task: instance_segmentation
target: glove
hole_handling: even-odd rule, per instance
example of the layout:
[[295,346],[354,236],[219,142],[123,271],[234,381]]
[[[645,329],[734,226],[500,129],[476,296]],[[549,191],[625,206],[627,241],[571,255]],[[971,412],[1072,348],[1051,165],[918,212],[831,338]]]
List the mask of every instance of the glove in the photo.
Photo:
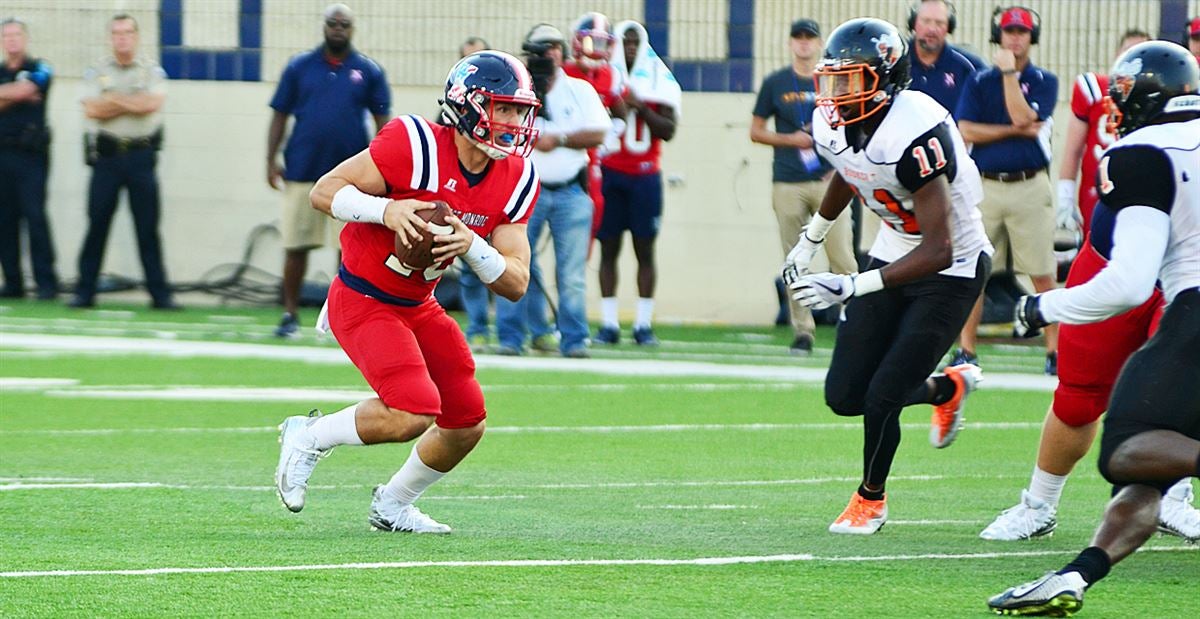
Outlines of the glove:
[[793,299],[797,301],[806,307],[817,310],[828,308],[835,304],[843,303],[855,293],[855,276],[849,275],[826,273],[801,275],[797,281],[789,286],[793,291]]
[[1077,207],[1076,184],[1074,180],[1060,180],[1058,184],[1056,207],[1056,228],[1078,232],[1083,219]]
[[808,236],[802,231],[797,242],[786,256],[784,266],[785,275],[784,276],[785,282],[787,282],[787,277],[786,272],[790,265],[798,275],[804,275],[809,272],[809,268],[814,257],[823,242],[811,241]]
[[1044,318],[1040,310],[1040,295],[1022,295],[1016,303],[1014,311],[1014,337],[1031,338],[1038,336],[1043,328],[1049,324]]

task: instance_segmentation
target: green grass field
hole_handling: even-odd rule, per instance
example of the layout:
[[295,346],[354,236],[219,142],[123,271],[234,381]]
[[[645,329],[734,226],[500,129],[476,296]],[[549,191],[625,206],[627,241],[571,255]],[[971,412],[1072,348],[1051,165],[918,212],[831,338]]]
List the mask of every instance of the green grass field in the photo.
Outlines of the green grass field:
[[[310,335],[282,344],[269,337],[275,310],[194,308],[178,314],[154,314],[130,307],[80,313],[30,301],[0,307],[0,616],[581,616],[984,617],[987,596],[1060,566],[1087,544],[1110,492],[1089,456],[1067,485],[1054,537],[1026,543],[986,543],[976,535],[1027,483],[1051,383],[1038,375],[1042,355],[1033,347],[994,345],[980,351],[989,382],[969,401],[967,427],[949,450],[935,450],[927,444],[928,407],[909,408],[903,419],[905,435],[889,485],[890,523],[868,539],[830,535],[825,529],[849,499],[860,473],[861,425],[824,408],[818,376],[828,362],[832,331],[820,331],[817,354],[806,360],[786,355],[787,333],[770,328],[660,327],[663,348],[650,353],[624,345],[587,361],[481,356],[479,373],[489,404],[489,432],[473,455],[418,502],[429,515],[454,527],[452,536],[417,536],[369,531],[366,518],[372,485],[385,482],[406,457],[410,446],[342,447],[317,467],[305,511],[293,515],[280,506],[272,487],[278,422],[314,407],[336,411],[369,391],[333,342]],[[1086,595],[1085,617],[1195,617],[1200,552],[1177,539],[1157,536]]]

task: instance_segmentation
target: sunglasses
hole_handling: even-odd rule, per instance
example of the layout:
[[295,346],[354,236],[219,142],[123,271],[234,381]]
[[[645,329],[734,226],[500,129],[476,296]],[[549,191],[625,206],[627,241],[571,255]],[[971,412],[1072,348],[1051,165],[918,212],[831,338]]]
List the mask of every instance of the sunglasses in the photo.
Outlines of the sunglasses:
[[349,29],[353,27],[353,22],[349,20],[327,19],[326,18],[325,23],[326,27],[333,28],[340,27],[344,29]]

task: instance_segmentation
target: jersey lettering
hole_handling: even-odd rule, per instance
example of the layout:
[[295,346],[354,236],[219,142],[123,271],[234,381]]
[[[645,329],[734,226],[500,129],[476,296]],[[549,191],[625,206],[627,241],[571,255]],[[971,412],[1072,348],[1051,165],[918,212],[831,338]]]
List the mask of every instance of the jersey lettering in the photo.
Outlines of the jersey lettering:
[[652,137],[647,125],[638,117],[636,112],[630,112],[626,124],[626,128],[622,138],[624,149],[627,153],[635,155],[641,155],[647,153],[650,149],[652,142]]
[[1109,176],[1108,168],[1110,159],[1106,157],[1101,160],[1098,170],[1098,183],[1099,189],[1102,194],[1110,194],[1115,187]]
[[940,142],[937,138],[930,138],[927,144],[929,149],[934,153],[935,163],[935,167],[931,167],[926,149],[920,146],[914,146],[911,152],[913,156],[917,159],[919,166],[919,174],[922,178],[927,177],[937,170],[944,168],[947,163],[944,152]]
[[[422,276],[426,282],[431,282],[436,280],[442,276],[449,268],[453,260],[447,260],[439,263],[435,263],[421,271]],[[390,254],[384,264],[390,269],[403,277],[412,277],[415,271],[404,264],[400,262],[399,258],[394,254]]]

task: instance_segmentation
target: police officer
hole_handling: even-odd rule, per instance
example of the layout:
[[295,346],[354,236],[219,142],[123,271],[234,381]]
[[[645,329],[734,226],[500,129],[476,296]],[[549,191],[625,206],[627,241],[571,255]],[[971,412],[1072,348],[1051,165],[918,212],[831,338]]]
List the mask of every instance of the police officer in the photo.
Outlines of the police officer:
[[21,298],[25,294],[20,249],[20,221],[25,219],[30,246],[31,260],[39,300],[54,299],[59,288],[54,266],[55,257],[45,208],[46,185],[50,134],[45,122],[45,102],[53,75],[49,63],[26,55],[27,29],[25,23],[15,18],[7,18],[0,22],[5,62],[0,67],[0,258],[5,284],[0,297]]
[[155,169],[162,138],[161,108],[165,100],[165,71],[149,58],[137,57],[138,24],[130,14],[117,14],[109,22],[113,54],[88,69],[84,74],[86,94],[82,101],[86,117],[92,122],[93,131],[88,134],[87,158],[93,169],[88,196],[88,228],[79,258],[79,279],[71,308],[94,307],[97,282],[109,231],[121,188],[127,188],[147,288],[155,309],[171,310],[180,309],[173,300],[163,267],[158,227],[160,216],[160,193]]

